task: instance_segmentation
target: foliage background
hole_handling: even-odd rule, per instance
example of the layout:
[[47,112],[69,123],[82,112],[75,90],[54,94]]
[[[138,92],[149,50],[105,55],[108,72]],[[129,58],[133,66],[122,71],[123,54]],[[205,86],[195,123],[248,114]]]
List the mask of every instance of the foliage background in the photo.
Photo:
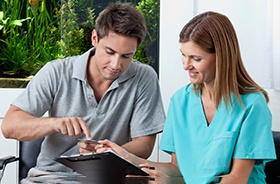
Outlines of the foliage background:
[[[48,62],[52,60],[69,56],[81,54],[92,47],[90,39],[91,32],[94,28],[94,23],[96,15],[111,1],[97,0],[14,0],[0,0],[1,4],[0,15],[0,77],[25,77],[36,74],[40,68]],[[139,47],[134,58],[144,63],[151,64],[158,73],[158,60],[159,16],[159,0],[136,0],[132,1],[143,14],[145,18],[147,26],[147,37]]]

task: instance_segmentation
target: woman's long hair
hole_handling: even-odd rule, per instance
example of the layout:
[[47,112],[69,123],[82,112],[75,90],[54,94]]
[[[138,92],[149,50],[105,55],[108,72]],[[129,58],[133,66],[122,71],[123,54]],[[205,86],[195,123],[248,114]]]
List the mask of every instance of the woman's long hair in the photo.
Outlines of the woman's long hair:
[[[231,96],[232,92],[242,106],[243,104],[239,94],[246,94],[261,91],[265,97],[268,103],[269,99],[266,91],[255,82],[251,78],[245,68],[242,61],[239,45],[235,30],[229,19],[225,15],[210,11],[197,15],[184,26],[180,34],[179,42],[182,43],[190,41],[194,42],[207,52],[216,54],[216,71],[214,85],[214,95],[216,108],[218,108],[220,102],[223,98],[228,108],[228,105],[232,105]],[[204,84],[199,84],[194,86],[195,91],[201,90]]]

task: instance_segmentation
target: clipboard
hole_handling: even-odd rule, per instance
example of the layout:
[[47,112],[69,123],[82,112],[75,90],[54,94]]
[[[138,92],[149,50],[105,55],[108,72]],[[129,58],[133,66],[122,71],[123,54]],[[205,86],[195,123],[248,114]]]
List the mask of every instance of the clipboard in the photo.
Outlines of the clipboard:
[[91,181],[97,183],[111,183],[115,183],[119,181],[118,183],[122,183],[121,180],[125,180],[126,176],[132,176],[130,175],[136,176],[145,180],[149,180],[149,174],[143,171],[138,167],[127,161],[123,159],[112,151],[102,153],[93,153],[80,155],[62,156],[55,158],[55,162],[56,161],[64,165],[85,176]]

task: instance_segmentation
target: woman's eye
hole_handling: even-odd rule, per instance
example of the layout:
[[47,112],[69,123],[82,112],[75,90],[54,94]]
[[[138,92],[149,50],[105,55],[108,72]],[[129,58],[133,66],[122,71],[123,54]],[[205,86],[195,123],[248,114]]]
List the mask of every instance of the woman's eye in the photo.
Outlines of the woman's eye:
[[197,57],[193,57],[194,60],[197,61],[201,61],[201,58]]

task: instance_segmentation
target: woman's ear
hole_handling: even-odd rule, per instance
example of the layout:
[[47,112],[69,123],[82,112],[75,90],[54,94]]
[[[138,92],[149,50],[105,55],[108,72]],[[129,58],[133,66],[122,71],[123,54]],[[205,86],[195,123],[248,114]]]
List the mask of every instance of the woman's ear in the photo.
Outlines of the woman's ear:
[[92,46],[94,46],[95,47],[98,42],[98,36],[96,31],[95,28],[92,32],[91,38]]

